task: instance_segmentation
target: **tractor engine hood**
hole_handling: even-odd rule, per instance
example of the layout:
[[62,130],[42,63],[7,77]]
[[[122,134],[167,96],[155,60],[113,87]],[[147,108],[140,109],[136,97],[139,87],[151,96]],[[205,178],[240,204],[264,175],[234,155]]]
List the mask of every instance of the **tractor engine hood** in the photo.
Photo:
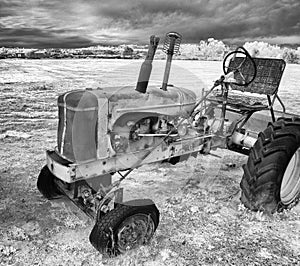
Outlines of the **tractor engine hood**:
[[157,86],[149,86],[147,92],[143,94],[136,92],[133,86],[126,86],[128,87],[116,88],[108,88],[92,90],[91,92],[98,98],[106,98],[108,101],[110,106],[109,111],[112,117],[116,119],[122,114],[129,112],[152,112],[171,116],[178,115],[182,116],[189,114],[196,102],[196,97],[195,93],[187,89],[175,87],[168,87],[168,91],[163,91]]
[[169,116],[188,116],[193,109],[196,101],[196,97],[195,93],[187,89],[169,86],[167,91],[162,90],[156,86],[149,86],[147,92],[143,94],[136,91],[134,86],[129,86],[125,87],[114,87],[80,90],[65,93],[59,96],[58,101],[59,116],[58,135],[58,152],[65,158],[73,162],[83,162],[112,156],[112,149],[110,145],[110,133],[114,124],[119,118],[125,114],[133,117],[140,113],[148,113]]

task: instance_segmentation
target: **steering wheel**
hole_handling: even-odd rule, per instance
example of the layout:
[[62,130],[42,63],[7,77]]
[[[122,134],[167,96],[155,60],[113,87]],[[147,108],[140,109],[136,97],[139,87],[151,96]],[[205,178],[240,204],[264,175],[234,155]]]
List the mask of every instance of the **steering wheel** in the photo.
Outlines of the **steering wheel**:
[[257,71],[257,68],[255,63],[253,59],[248,52],[244,47],[239,47],[234,51],[233,51],[226,55],[226,56],[223,61],[223,70],[225,75],[229,74],[231,71],[232,75],[233,73],[234,81],[229,83],[234,84],[240,86],[248,86],[255,79]]

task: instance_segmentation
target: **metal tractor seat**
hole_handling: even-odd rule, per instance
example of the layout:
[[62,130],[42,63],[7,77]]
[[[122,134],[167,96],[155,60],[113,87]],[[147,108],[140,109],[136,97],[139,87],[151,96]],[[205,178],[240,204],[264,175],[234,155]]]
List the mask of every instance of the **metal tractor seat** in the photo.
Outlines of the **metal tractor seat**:
[[[231,90],[230,88],[226,105],[240,112],[252,112],[270,109],[273,117],[273,105],[276,98],[278,99],[285,112],[285,109],[280,99],[277,94],[282,75],[286,64],[284,60],[280,59],[258,58],[253,58],[256,65],[257,71],[255,79],[247,86],[241,86],[233,84],[230,84]],[[246,79],[253,76],[253,68],[248,64],[243,64],[240,70]],[[214,96],[208,100],[218,104],[224,103],[224,98],[220,92],[221,91],[215,91]],[[245,59],[241,57],[237,57],[230,62],[229,66],[233,67],[238,65]],[[259,97],[252,95],[254,93],[262,95]],[[267,98],[262,99],[266,94]],[[272,95],[274,99],[270,99]]]

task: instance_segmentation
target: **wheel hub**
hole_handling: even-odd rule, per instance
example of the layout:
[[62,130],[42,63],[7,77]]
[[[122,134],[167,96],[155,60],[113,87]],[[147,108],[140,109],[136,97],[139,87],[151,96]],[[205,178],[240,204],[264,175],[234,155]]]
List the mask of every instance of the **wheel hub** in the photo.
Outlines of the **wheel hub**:
[[118,240],[118,248],[121,253],[134,248],[139,245],[147,243],[153,235],[155,226],[153,220],[149,215],[143,214],[138,214],[131,216],[125,220],[124,220],[119,229],[117,234]]
[[280,193],[280,197],[283,204],[287,205],[291,203],[299,196],[300,190],[300,149],[299,147],[291,159],[285,171],[282,181]]

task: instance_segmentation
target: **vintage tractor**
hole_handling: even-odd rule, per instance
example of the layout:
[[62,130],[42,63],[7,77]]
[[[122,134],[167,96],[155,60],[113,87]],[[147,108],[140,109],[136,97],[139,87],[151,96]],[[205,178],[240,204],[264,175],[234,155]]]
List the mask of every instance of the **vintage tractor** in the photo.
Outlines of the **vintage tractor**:
[[[134,200],[123,202],[123,191],[120,184],[132,171],[142,165],[157,162],[168,162],[173,164],[186,159],[191,155],[195,157],[199,154],[209,154],[212,149],[226,148],[249,156],[241,183],[241,201],[249,209],[271,213],[294,206],[299,199],[300,185],[300,118],[285,114],[285,108],[277,94],[279,85],[286,63],[280,59],[252,58],[244,48],[240,47],[226,56],[223,63],[224,74],[216,81],[211,89],[205,92],[198,102],[194,92],[168,84],[172,58],[179,48],[181,35],[175,32],[167,33],[163,49],[168,56],[162,86],[148,86],[154,55],[160,39],[151,35],[148,54],[145,61],[142,65],[136,86],[101,88],[71,91],[59,96],[58,101],[59,120],[57,138],[57,148],[46,151],[47,163],[40,172],[37,183],[38,190],[47,198],[52,200],[64,194],[96,222],[90,236],[90,243],[103,254],[117,255],[137,246],[148,242],[154,233],[159,223],[159,212],[152,200],[146,199]],[[270,114],[270,123],[259,134],[247,126],[250,118],[256,112],[267,110]],[[284,110],[278,114],[272,109],[276,99],[280,102]],[[112,183],[112,175],[117,173],[121,177]],[[262,102],[262,98],[255,95],[266,96],[266,103]]]

